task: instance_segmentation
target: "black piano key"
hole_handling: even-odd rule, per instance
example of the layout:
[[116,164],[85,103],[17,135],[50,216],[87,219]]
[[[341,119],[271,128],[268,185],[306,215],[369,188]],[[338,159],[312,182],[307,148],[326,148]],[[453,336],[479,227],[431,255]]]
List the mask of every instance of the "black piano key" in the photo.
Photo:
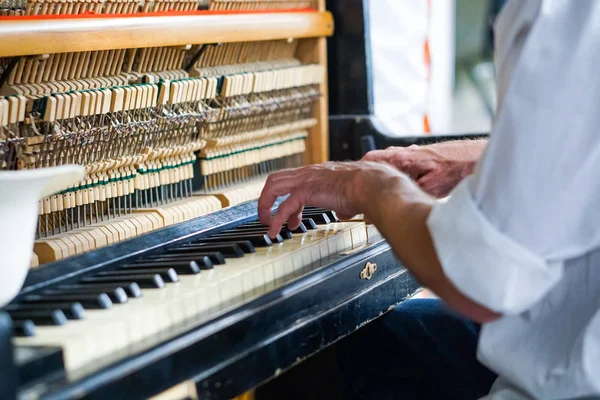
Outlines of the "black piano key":
[[[264,229],[268,229],[268,225],[266,225],[258,223],[258,224],[247,225],[243,225],[238,227],[226,230],[219,232],[220,233],[245,233],[263,230]],[[283,229],[287,229],[286,225],[282,226]]]
[[46,295],[47,296],[34,295],[25,297],[24,302],[27,303],[53,303],[76,302],[80,303],[84,308],[95,309],[106,309],[112,307],[113,304],[108,295],[104,293],[96,294],[78,293],[74,294]]
[[340,220],[337,215],[335,211],[331,211],[331,210],[326,212],[327,216],[329,217],[332,222],[339,222]]
[[283,239],[284,240],[288,240],[292,238],[292,232],[288,229],[284,227],[282,227],[279,234]]
[[67,323],[67,318],[64,313],[60,310],[29,310],[25,311],[7,311],[13,320],[20,321],[24,321],[28,320],[33,321],[34,324],[39,325],[48,325],[61,326]]
[[84,284],[99,284],[112,283],[123,284],[129,282],[134,282],[141,288],[165,288],[165,283],[160,274],[154,273],[149,274],[132,274],[124,276],[97,276],[84,278],[80,281]]
[[135,270],[136,271],[128,270],[106,271],[98,273],[96,276],[101,277],[123,277],[128,280],[130,276],[138,274],[146,275],[149,274],[158,274],[162,278],[164,282],[171,283],[178,282],[179,278],[177,273],[174,269],[162,266],[163,267],[151,268],[146,268]]
[[[159,260],[146,261],[142,261],[138,263],[124,265],[119,268],[122,270],[127,270],[133,272],[141,270],[159,270],[167,268],[172,269],[178,274],[185,274],[187,275],[200,273],[201,269],[196,261],[178,261],[157,259]],[[199,261],[209,264],[212,269],[212,263],[206,256],[205,259]]]
[[[273,244],[278,243],[283,243],[283,237],[279,234],[274,237],[268,237],[266,230],[257,230],[259,231],[243,232],[225,233],[221,233],[215,234],[210,236],[210,238],[228,238],[251,237],[255,237],[260,241],[266,236]],[[264,244],[268,246],[270,244]]]
[[51,311],[54,310],[61,310],[65,315],[69,319],[78,319],[76,320],[84,319],[85,314],[84,309],[81,303],[77,302],[67,302],[63,303],[45,303],[19,304],[9,305],[4,308],[8,311],[24,311],[47,310]]
[[41,293],[44,295],[61,295],[65,294],[86,293],[99,295],[100,294],[106,294],[111,300],[115,304],[123,304],[128,302],[128,296],[124,289],[120,287],[114,287],[116,288],[104,289],[91,289],[87,291],[83,291],[76,292],[61,290],[48,290]]
[[[292,233],[304,233],[312,229],[317,229],[317,225],[312,218],[303,218],[298,228],[292,231]],[[268,225],[261,224],[260,222],[253,222],[243,226],[246,227],[255,227],[268,228]],[[289,230],[287,224],[282,227]]]
[[186,259],[181,257],[172,257],[168,255],[165,255],[152,258],[143,259],[135,262],[136,263],[127,265],[148,265],[148,268],[163,267],[167,267],[175,269],[175,271],[179,273],[180,268],[182,272],[189,273],[191,272],[198,273],[203,269],[213,269],[214,267],[210,257],[207,256],[197,255],[190,259]]
[[[149,261],[163,260],[184,261],[195,261],[199,258],[208,257],[213,265],[222,265],[226,263],[225,256],[220,252],[194,252],[190,251],[188,252],[174,253],[172,254],[168,253],[166,254],[154,255],[146,257],[144,260]],[[202,269],[210,269],[203,266],[199,264]],[[240,248],[240,252],[244,255]]]
[[[304,233],[308,231],[307,227],[302,221],[297,229],[291,230],[287,224],[283,225],[281,232],[283,232],[286,236],[285,231],[289,231],[293,234]],[[241,226],[235,229],[248,230],[257,228],[261,228],[268,229],[268,225],[261,224],[260,222],[252,222],[254,223],[249,223]],[[311,229],[316,229],[316,225]],[[283,239],[286,239],[285,235]],[[235,230],[230,230],[233,231]]]
[[224,236],[204,238],[202,239],[202,243],[220,243],[233,242],[242,240],[249,241],[256,247],[261,247],[272,246],[273,244],[270,238],[265,234],[251,235],[247,235],[239,234],[241,235],[229,236]]
[[[264,234],[268,232],[268,227],[264,226],[253,226],[251,227],[242,227],[238,229],[227,230],[219,233],[222,234],[232,234],[241,233],[248,234],[250,233],[255,234]],[[288,228],[282,227],[279,234],[283,240],[287,240],[292,238],[292,233]],[[270,239],[273,240],[273,238]]]
[[85,284],[63,285],[59,286],[56,290],[61,290],[68,293],[104,293],[120,288],[126,293],[128,297],[133,298],[138,298],[142,296],[141,290],[138,284],[134,282],[128,282],[121,284],[118,283],[114,284],[109,283],[107,284]]
[[[225,258],[222,253],[216,252],[209,252],[207,253],[196,253],[191,261],[193,261],[199,266],[201,270],[208,270],[213,269],[215,264],[226,264]],[[190,260],[186,260],[179,256],[186,253],[179,253],[177,256],[180,258],[172,258],[166,257],[166,260],[170,262],[173,261],[186,261],[190,262]]]
[[[320,210],[313,211],[316,213],[321,213],[325,214],[329,218],[331,222],[339,222],[339,219],[335,211],[322,209]],[[308,217],[312,211],[306,214]]]
[[307,229],[312,230],[317,229],[318,227],[318,226],[312,218],[303,218],[302,220],[302,224],[304,224]]
[[317,225],[326,225],[331,223],[330,219],[326,213],[318,212],[314,212],[316,213],[303,213],[303,218],[309,218],[313,220]]
[[13,321],[13,328],[15,336],[28,337],[35,336],[36,328],[35,323],[31,320],[28,319],[24,320],[19,320]]
[[332,221],[338,219],[337,215],[335,211],[320,207],[309,206],[305,206],[303,212],[304,213],[319,212],[326,213],[330,218]]
[[[299,226],[294,230],[290,230],[290,232],[294,234],[305,233],[308,231],[307,227],[301,222]],[[288,228],[286,224],[286,229],[289,230],[289,226]]]
[[192,251],[196,252],[209,251],[219,251],[227,258],[239,258],[243,257],[245,253],[254,253],[255,249],[251,242],[247,241],[240,241],[238,242],[231,242],[219,244],[217,243],[192,243],[183,245],[181,248],[173,249],[169,250],[169,253],[179,253]]

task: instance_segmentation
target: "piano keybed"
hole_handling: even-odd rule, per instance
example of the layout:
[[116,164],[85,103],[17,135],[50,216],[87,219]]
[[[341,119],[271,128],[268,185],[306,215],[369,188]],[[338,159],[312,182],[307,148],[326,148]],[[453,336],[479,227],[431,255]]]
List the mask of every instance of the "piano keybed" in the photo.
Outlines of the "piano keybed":
[[309,207],[304,212],[302,226],[293,232],[284,227],[278,237],[271,239],[266,235],[266,227],[257,222],[249,222],[147,255],[87,274],[69,282],[52,285],[33,295],[25,296],[5,308],[16,323],[18,336],[13,341],[18,346],[58,347],[62,349],[66,370],[70,379],[78,379],[109,363],[141,351],[201,324],[209,319],[273,290],[320,267],[330,256],[354,249],[359,249],[377,236],[373,231],[368,238],[368,231],[362,221],[340,222],[332,211]]

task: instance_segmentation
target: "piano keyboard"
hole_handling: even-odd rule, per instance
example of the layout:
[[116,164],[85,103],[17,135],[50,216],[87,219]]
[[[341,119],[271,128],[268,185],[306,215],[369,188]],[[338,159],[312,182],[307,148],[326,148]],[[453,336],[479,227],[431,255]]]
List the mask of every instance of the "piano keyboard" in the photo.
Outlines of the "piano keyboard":
[[89,373],[107,363],[142,350],[200,324],[232,307],[262,295],[321,266],[332,255],[359,248],[367,243],[367,231],[363,222],[340,222],[332,211],[309,207],[303,213],[303,224],[293,232],[283,227],[280,235],[271,240],[266,234],[268,228],[257,222],[250,222],[168,249],[164,254],[148,255],[110,270],[103,270],[81,278],[76,282],[47,289],[38,294],[26,296],[6,308],[15,321],[18,335],[13,342],[18,346],[46,346],[63,348],[66,372],[73,379]]

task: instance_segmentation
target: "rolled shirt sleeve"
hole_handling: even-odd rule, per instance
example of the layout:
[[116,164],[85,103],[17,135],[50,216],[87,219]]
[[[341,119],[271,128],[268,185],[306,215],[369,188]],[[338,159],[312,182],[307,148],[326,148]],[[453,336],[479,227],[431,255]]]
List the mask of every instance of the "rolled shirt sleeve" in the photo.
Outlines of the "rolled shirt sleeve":
[[550,267],[544,259],[501,232],[490,222],[474,202],[470,187],[471,178],[467,178],[456,189],[447,201],[436,206],[428,219],[428,226],[445,274],[463,294],[494,311],[505,314],[516,314],[524,311],[559,281],[562,275],[562,267]]

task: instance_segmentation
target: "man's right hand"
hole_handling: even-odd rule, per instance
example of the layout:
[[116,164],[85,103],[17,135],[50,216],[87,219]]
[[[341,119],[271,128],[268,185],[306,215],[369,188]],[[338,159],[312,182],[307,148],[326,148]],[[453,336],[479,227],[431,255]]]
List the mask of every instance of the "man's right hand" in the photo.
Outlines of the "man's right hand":
[[390,164],[412,178],[426,192],[438,198],[447,196],[461,180],[472,173],[486,146],[487,140],[462,140],[434,144],[425,146],[395,147],[390,147],[384,150],[375,150],[368,153],[363,157],[362,161],[384,162]]

